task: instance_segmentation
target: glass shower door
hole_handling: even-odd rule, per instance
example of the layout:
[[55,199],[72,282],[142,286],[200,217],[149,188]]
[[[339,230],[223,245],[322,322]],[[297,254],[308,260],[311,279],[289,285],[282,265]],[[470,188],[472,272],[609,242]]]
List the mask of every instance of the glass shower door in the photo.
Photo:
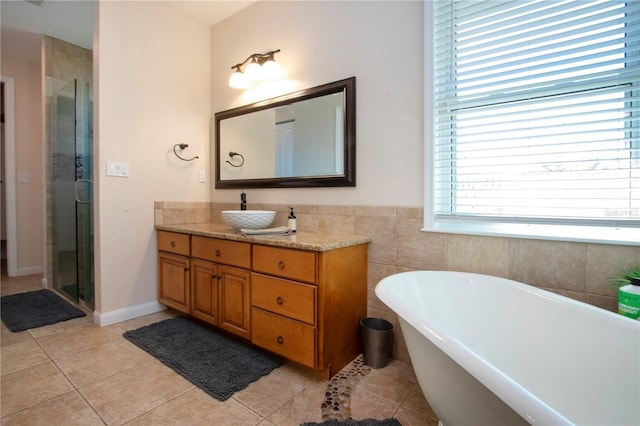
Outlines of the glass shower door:
[[92,309],[94,304],[93,279],[93,265],[92,180],[91,106],[88,82],[81,86],[75,79],[53,95],[52,103],[53,125],[51,166],[52,170],[51,206],[52,270],[54,288],[65,294],[77,303],[82,300]]

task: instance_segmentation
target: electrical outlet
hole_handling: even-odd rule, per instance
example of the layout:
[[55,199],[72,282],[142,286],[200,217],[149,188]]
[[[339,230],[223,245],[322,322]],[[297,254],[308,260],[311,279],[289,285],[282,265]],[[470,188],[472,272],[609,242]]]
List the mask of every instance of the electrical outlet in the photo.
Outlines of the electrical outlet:
[[199,182],[201,183],[205,183],[206,181],[206,174],[205,170],[200,170],[199,173]]

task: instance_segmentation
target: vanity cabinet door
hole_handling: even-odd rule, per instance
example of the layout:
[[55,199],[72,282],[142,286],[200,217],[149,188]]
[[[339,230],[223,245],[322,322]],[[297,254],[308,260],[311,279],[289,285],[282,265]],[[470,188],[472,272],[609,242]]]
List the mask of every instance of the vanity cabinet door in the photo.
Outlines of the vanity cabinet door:
[[185,313],[189,313],[190,303],[189,270],[189,258],[169,253],[158,252],[158,281],[159,301],[164,304],[170,307]]
[[225,266],[218,266],[219,307],[219,317],[218,326],[225,330],[247,339],[251,338],[250,327],[250,272],[246,270]]
[[208,323],[214,325],[218,325],[218,287],[219,278],[217,265],[213,263],[196,260],[191,260],[191,294],[192,298],[191,305],[191,314],[195,317]]

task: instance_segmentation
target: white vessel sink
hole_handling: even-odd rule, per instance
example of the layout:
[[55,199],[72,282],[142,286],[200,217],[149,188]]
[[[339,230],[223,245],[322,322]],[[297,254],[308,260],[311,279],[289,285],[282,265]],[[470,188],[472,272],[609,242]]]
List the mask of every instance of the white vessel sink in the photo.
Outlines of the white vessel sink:
[[235,229],[261,229],[266,228],[274,221],[276,211],[260,210],[227,210],[221,212],[224,221],[231,227]]

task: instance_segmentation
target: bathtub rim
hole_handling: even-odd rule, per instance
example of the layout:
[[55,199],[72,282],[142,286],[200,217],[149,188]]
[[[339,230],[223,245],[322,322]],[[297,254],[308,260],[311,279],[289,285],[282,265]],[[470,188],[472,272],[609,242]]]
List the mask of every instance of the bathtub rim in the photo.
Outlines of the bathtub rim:
[[[375,288],[375,292],[379,299],[393,310],[395,314],[401,317],[479,381],[502,400],[527,421],[533,424],[574,424],[557,411],[474,352],[461,342],[441,331],[438,327],[431,324],[425,324],[413,313],[403,309],[403,302],[391,291],[389,287],[404,276],[429,275],[439,275],[446,274],[452,278],[456,277],[466,279],[478,278],[483,279],[495,279],[515,286],[540,297],[551,298],[591,311],[599,315],[620,321],[618,314],[545,290],[520,282],[500,277],[490,275],[466,272],[450,271],[431,271],[422,270],[403,272],[391,275],[379,281]],[[640,327],[640,323],[636,324],[631,320],[628,327]]]

